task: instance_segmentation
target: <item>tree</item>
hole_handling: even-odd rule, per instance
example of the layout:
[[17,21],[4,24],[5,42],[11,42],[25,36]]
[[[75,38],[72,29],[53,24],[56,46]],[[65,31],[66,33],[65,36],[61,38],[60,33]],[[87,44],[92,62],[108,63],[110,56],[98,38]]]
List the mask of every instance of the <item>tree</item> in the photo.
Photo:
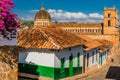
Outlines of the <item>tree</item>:
[[11,8],[13,8],[15,5],[12,0],[0,0],[0,30],[3,36],[6,37],[7,33],[6,35],[6,31],[12,32],[13,30],[16,31],[16,29],[18,26],[17,15],[12,13]]

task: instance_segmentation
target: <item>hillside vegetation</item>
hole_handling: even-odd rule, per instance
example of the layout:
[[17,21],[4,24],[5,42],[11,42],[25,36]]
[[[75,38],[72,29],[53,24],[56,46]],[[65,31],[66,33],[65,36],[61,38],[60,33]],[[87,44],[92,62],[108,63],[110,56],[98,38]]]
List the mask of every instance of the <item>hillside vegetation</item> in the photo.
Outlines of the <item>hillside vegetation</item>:
[[19,18],[18,21],[21,27],[22,26],[33,27],[34,24],[33,21],[26,21],[22,19]]

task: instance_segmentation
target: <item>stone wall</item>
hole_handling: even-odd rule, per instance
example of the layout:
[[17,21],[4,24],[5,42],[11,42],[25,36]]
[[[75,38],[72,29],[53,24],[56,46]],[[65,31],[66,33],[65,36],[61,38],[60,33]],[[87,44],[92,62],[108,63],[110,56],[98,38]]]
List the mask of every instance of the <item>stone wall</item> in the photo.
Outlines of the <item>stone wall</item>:
[[104,39],[112,41],[115,49],[118,49],[119,47],[119,36],[115,35],[85,35],[93,39]]
[[0,80],[18,80],[17,75],[18,75],[17,71],[18,71],[16,67],[13,67],[13,70],[8,64],[0,62]]
[[17,65],[18,61],[17,63],[18,59],[18,52],[17,47],[11,47],[4,46],[0,47],[0,80],[18,80],[18,63]]
[[111,34],[118,35],[119,33],[119,31],[117,27],[104,27],[103,33],[105,34],[103,35],[113,35]]

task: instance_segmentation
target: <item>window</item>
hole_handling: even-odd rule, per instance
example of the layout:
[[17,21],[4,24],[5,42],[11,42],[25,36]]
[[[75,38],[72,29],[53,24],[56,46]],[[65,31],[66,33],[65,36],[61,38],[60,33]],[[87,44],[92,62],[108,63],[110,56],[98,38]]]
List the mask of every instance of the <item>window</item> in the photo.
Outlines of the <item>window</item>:
[[87,68],[89,65],[89,52],[87,55]]
[[71,48],[69,48],[69,51],[71,51]]
[[76,29],[76,33],[77,31],[79,29]]
[[83,31],[84,33],[84,28]]
[[78,53],[77,56],[77,66],[80,67],[80,53]]
[[99,32],[97,30],[96,28],[96,32]]
[[80,32],[83,32],[81,30],[80,28]]
[[74,28],[73,31],[74,33]]
[[88,32],[90,32],[90,29],[88,29]]
[[108,26],[111,26],[111,22],[112,21],[108,20]]
[[109,12],[108,17],[109,19],[111,15],[111,14]]
[[98,30],[99,34],[101,31],[99,28]]
[[83,32],[84,32],[83,28],[82,31]]
[[94,63],[94,51],[92,54],[92,63]]
[[97,60],[97,56],[98,58],[97,54],[97,50],[96,53],[96,62]]

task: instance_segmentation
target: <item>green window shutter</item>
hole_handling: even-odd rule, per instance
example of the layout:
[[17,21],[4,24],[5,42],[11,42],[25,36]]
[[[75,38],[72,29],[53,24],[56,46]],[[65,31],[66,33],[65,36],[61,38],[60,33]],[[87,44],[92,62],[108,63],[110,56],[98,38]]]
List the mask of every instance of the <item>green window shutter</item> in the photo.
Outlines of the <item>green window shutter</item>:
[[80,67],[80,53],[78,53],[77,56],[77,66]]
[[102,65],[102,55],[100,55],[99,58],[99,64]]
[[64,71],[65,59],[63,57],[61,60],[61,68],[60,73],[64,73]]
[[99,55],[99,64],[101,64],[101,60]]

